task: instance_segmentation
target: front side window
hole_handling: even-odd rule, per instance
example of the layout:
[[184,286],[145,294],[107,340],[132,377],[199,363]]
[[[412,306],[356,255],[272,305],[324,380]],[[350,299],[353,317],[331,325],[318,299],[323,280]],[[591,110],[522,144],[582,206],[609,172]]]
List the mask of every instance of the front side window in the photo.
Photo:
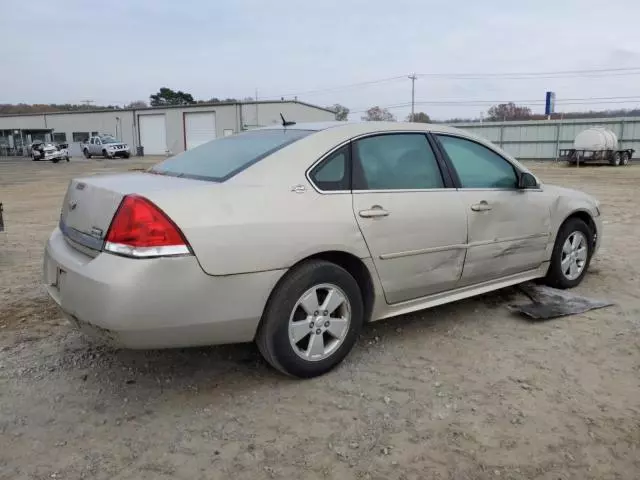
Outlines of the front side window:
[[262,159],[289,145],[298,140],[314,132],[309,130],[284,129],[252,130],[245,133],[220,138],[213,140],[168,159],[153,167],[150,171],[154,173],[189,178],[222,182]]
[[486,147],[470,140],[454,136],[436,135],[457,173],[461,183],[462,188],[497,188],[504,189],[517,188],[517,176],[514,168],[509,162],[499,155]]
[[442,176],[432,149],[425,134],[391,134],[369,137],[356,141],[354,145],[354,170],[353,174],[354,190],[426,189],[443,188],[444,184]]
[[349,145],[346,145],[330,155],[312,170],[309,175],[314,184],[321,190],[326,191],[333,191],[350,190],[349,155]]

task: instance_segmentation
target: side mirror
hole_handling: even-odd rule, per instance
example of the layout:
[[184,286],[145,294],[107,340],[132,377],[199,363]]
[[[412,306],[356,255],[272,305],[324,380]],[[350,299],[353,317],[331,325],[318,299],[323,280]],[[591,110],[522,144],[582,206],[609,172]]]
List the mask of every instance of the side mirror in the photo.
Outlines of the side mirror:
[[518,189],[531,189],[539,187],[538,183],[535,177],[531,173],[527,172],[521,172],[518,178]]

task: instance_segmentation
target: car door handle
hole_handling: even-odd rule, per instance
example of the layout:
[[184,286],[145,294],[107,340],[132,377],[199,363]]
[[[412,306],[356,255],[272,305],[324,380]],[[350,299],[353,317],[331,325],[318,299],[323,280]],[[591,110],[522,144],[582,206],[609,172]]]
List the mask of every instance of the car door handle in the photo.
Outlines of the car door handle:
[[481,203],[471,205],[471,210],[476,212],[489,211],[493,208],[484,200],[480,202]]
[[359,215],[364,218],[368,218],[383,217],[388,216],[390,212],[389,212],[378,205],[374,205],[369,209],[359,211]]

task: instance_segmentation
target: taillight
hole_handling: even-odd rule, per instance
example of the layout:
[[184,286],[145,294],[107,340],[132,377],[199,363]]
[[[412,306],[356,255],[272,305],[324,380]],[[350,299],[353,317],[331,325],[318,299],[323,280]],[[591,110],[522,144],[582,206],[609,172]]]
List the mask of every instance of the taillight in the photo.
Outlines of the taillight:
[[104,250],[121,255],[133,257],[155,257],[164,256],[187,255],[191,253],[189,246],[181,231],[166,214],[150,201],[143,197],[135,195],[127,195],[123,199],[116,212],[110,226],[105,239]]

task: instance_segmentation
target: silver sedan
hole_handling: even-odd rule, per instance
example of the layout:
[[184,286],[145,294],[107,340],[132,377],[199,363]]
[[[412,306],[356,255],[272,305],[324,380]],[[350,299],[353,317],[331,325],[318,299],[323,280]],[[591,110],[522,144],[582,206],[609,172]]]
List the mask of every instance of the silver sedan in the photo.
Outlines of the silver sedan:
[[391,123],[331,123],[266,128],[221,138],[166,160],[146,172],[78,178],[70,181],[59,223],[45,247],[44,280],[49,292],[76,328],[128,348],[179,347],[255,341],[267,361],[286,374],[302,377],[321,375],[337,365],[351,350],[364,323],[435,306],[537,278],[560,289],[579,285],[599,244],[602,226],[598,201],[584,193],[543,184],[522,165],[491,143],[461,131],[439,125]]

